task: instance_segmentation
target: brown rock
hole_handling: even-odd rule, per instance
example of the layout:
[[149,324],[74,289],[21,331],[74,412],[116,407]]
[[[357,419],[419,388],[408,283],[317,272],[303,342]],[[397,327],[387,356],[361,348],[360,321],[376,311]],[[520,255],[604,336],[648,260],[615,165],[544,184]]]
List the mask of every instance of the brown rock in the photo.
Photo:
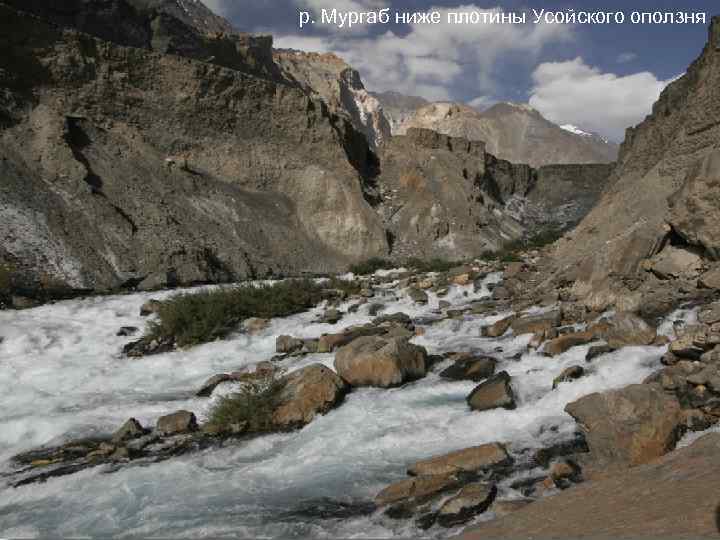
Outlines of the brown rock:
[[720,289],[720,266],[716,266],[708,271],[701,275],[698,281],[698,286],[702,288],[711,289]]
[[559,310],[554,311],[538,315],[520,317],[512,320],[511,327],[515,335],[530,334],[541,335],[543,336],[552,329],[560,325],[561,321],[561,314]]
[[381,506],[412,498],[419,498],[424,497],[459,487],[460,483],[459,479],[453,474],[442,474],[438,475],[426,475],[408,478],[397,482],[390,485],[384,489],[374,498],[377,505]]
[[491,325],[487,326],[481,328],[481,337],[491,337],[493,338],[500,337],[505,334],[510,327],[515,317],[511,316],[500,320],[496,322]]
[[497,485],[489,483],[475,483],[463,487],[458,494],[444,502],[440,508],[437,517],[437,523],[443,527],[454,527],[465,523],[488,509],[493,502],[497,494]]
[[702,308],[698,314],[698,319],[700,323],[711,325],[715,323],[720,322],[720,302],[714,302]]
[[604,337],[610,347],[619,348],[626,346],[641,345],[651,345],[656,338],[658,332],[638,316],[628,312],[621,312],[616,314],[613,318],[609,320],[610,327]]
[[326,353],[331,352],[361,337],[374,336],[383,334],[387,332],[387,328],[376,326],[366,325],[368,326],[351,327],[340,333],[334,334],[327,334],[320,337],[318,341],[317,353]]
[[564,410],[574,418],[585,435],[592,457],[600,463],[622,466],[632,466],[645,463],[672,450],[677,442],[683,420],[677,399],[666,394],[657,385],[635,384],[622,389],[601,393],[593,393],[567,405]]
[[116,444],[144,435],[146,431],[138,421],[134,418],[129,418],[112,436],[111,441]]
[[312,364],[287,375],[281,381],[285,383],[278,399],[280,404],[273,413],[273,424],[280,429],[290,429],[300,427],[309,423],[318,415],[324,414],[342,402],[348,389],[344,381],[330,369],[320,364]]
[[560,375],[553,380],[552,388],[555,389],[559,384],[565,382],[569,382],[581,378],[585,373],[585,369],[581,366],[571,366],[562,371]]
[[475,382],[479,382],[493,375],[495,371],[496,363],[496,359],[485,356],[471,356],[464,358],[459,358],[455,363],[444,370],[440,374],[441,377],[454,380],[470,380]]
[[504,445],[497,443],[488,443],[419,461],[409,467],[407,473],[412,476],[439,475],[460,472],[474,472],[502,467],[509,465],[513,462]]
[[503,371],[477,386],[470,394],[467,398],[468,404],[472,410],[482,411],[497,408],[514,409],[516,405],[513,391],[510,384],[511,378],[507,372]]
[[339,375],[352,386],[368,386],[391,387],[425,376],[427,367],[426,363],[427,355],[425,348],[410,344],[405,338],[395,338],[387,339],[376,337],[363,337],[355,340],[337,351],[334,364]]
[[172,435],[196,431],[198,428],[197,421],[194,413],[185,410],[181,410],[174,413],[160,417],[157,422],[156,427],[156,431],[164,435]]
[[276,352],[280,354],[290,354],[297,351],[301,350],[303,348],[304,344],[303,340],[286,335],[281,335],[276,338]]
[[543,350],[546,355],[555,356],[563,353],[575,346],[584,345],[593,341],[596,339],[594,333],[589,331],[584,332],[577,332],[565,334],[546,342]]

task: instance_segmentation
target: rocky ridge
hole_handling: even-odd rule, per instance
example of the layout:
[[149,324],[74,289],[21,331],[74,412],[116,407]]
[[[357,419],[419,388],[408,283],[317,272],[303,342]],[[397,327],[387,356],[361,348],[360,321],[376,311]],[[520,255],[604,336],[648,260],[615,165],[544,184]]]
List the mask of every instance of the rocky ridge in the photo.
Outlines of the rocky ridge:
[[499,103],[482,112],[464,104],[447,102],[438,102],[422,106],[395,128],[392,133],[402,134],[411,128],[423,128],[430,129],[452,136],[485,141],[489,153],[515,163],[527,163],[534,167],[556,164],[611,163],[617,158],[618,146],[595,136],[581,135],[566,130],[544,118],[539,112],[526,105],[510,103]]

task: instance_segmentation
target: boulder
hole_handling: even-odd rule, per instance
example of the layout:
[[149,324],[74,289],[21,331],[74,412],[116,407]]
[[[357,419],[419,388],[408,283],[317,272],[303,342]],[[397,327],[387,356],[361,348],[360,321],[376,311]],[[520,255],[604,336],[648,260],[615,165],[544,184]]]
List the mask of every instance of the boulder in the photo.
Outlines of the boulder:
[[664,454],[673,449],[681,433],[680,428],[683,420],[679,403],[675,397],[667,395],[657,384],[635,384],[622,389],[601,393],[593,393],[567,405],[564,410],[574,418],[585,435],[592,457],[600,463],[623,466],[632,466],[645,463]]
[[644,346],[652,344],[657,335],[656,329],[647,324],[643,319],[632,313],[628,312],[620,312],[608,321],[609,326],[603,337],[609,346],[617,349],[626,346],[631,346],[640,345]]
[[137,333],[140,330],[136,327],[132,326],[125,326],[120,328],[116,334],[116,336],[121,337],[126,337],[131,336]]
[[146,434],[147,432],[135,418],[130,418],[113,434],[111,440],[113,444],[119,444]]
[[140,309],[140,316],[144,316],[143,317],[159,313],[161,307],[163,303],[158,300],[154,299],[150,299],[143,304]]
[[570,482],[579,482],[582,478],[582,470],[573,460],[564,459],[555,463],[550,467],[549,476],[556,487],[563,488],[568,487]]
[[702,258],[693,250],[682,247],[677,247],[668,245],[658,254],[648,261],[646,267],[662,279],[693,279],[697,278],[702,267]]
[[589,348],[585,358],[585,362],[590,362],[596,358],[605,354],[612,353],[615,349],[607,345],[597,345]]
[[714,347],[715,345],[709,343],[707,338],[708,330],[704,325],[691,325],[684,328],[679,334],[677,339],[670,344],[669,351],[677,357],[695,360],[700,359],[703,354]]
[[414,287],[408,288],[408,295],[413,302],[420,304],[427,304],[429,299],[428,295],[425,291]]
[[563,353],[573,347],[587,344],[596,340],[594,333],[589,331],[583,332],[575,332],[562,335],[546,342],[544,346],[543,351],[546,355],[555,356]]
[[463,487],[458,494],[445,501],[440,508],[437,515],[437,523],[443,527],[454,527],[465,523],[480,514],[486,511],[492,504],[497,494],[497,486],[494,484],[481,482],[468,485]]
[[698,314],[698,319],[700,323],[711,325],[720,322],[720,302],[714,302],[709,304],[701,309]]
[[401,480],[390,485],[381,491],[375,498],[375,503],[379,506],[396,503],[400,501],[416,498],[421,498],[459,487],[461,483],[460,479],[454,474],[426,475],[413,477]]
[[581,378],[585,373],[584,367],[575,365],[567,368],[561,372],[561,374],[554,379],[552,387],[554,390],[561,383],[565,382],[569,382]]
[[197,420],[193,412],[181,410],[174,413],[160,417],[157,422],[155,431],[163,435],[173,435],[197,431],[196,430],[198,429]]
[[493,375],[495,371],[496,363],[496,359],[485,356],[470,356],[457,359],[453,364],[441,372],[440,376],[447,379],[458,380],[467,380],[479,382]]
[[422,347],[411,344],[404,338],[394,338],[386,339],[379,337],[370,336],[357,339],[339,349],[335,356],[334,366],[338,374],[352,386],[367,386],[392,387],[425,376],[427,368],[426,362],[427,356],[426,350]]
[[344,381],[330,369],[320,364],[312,364],[289,374],[281,380],[283,387],[278,398],[279,405],[275,408],[272,418],[273,425],[280,429],[291,429],[304,426],[310,422],[318,415],[324,414],[342,402],[348,389]]
[[375,325],[366,325],[347,328],[343,332],[334,334],[325,334],[319,338],[317,348],[317,353],[325,353],[332,352],[341,347],[348,344],[361,337],[374,336],[385,334],[388,328]]
[[287,335],[281,335],[276,338],[276,352],[280,354],[291,354],[298,351],[302,349],[304,345],[304,341],[300,339]]
[[319,322],[329,324],[335,324],[340,321],[343,316],[342,312],[334,308],[331,308],[324,311],[322,317],[320,317]]
[[410,476],[439,475],[462,472],[475,472],[500,468],[504,467],[513,463],[513,459],[509,455],[505,446],[499,443],[488,443],[419,461],[410,466],[407,471]]
[[478,385],[467,397],[467,402],[471,409],[478,411],[482,411],[497,408],[514,409],[516,405],[514,393],[510,384],[511,378],[507,371],[503,371]]
[[516,316],[509,316],[494,323],[488,326],[481,327],[481,336],[484,337],[496,338],[504,335],[510,327],[512,323]]
[[530,334],[543,335],[561,324],[561,312],[558,310],[553,311],[537,315],[526,316],[517,318],[512,321],[511,327],[515,335]]
[[702,274],[698,280],[698,286],[702,288],[709,289],[720,289],[720,266],[716,266],[703,274]]
[[494,300],[508,300],[512,298],[512,294],[507,286],[497,286],[493,289],[491,298]]

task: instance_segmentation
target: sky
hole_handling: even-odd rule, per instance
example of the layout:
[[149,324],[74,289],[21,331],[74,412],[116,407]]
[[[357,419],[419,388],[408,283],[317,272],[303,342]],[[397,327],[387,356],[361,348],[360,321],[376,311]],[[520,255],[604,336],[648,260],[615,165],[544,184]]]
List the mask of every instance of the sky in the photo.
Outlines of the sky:
[[[229,19],[239,31],[274,34],[276,47],[321,52],[334,52],[359,71],[366,87],[373,91],[391,91],[420,96],[432,101],[460,101],[482,109],[501,101],[528,103],[557,124],[571,124],[621,142],[626,128],[642,121],[666,84],[680,76],[700,53],[707,39],[707,24],[631,24],[632,11],[706,12],[708,25],[712,14],[720,14],[718,0],[649,0],[557,1],[517,0],[478,2],[402,0],[203,0],[210,8]],[[321,23],[321,9],[362,12],[390,8],[390,12],[441,12],[441,24],[389,24],[359,25],[349,29]],[[625,24],[533,24],[532,10],[621,11],[627,16]],[[489,24],[461,25],[447,23],[446,13],[461,11],[518,12],[528,10],[527,25]],[[299,11],[309,11],[317,24],[299,27]]]

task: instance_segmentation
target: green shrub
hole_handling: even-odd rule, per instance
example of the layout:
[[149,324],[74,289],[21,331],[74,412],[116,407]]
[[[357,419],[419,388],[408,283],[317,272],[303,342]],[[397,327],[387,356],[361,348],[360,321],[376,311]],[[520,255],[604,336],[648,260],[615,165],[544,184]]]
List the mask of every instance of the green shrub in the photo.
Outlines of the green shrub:
[[178,346],[185,347],[207,342],[224,337],[236,329],[243,320],[250,317],[270,318],[287,316],[309,309],[322,300],[322,287],[309,280],[295,280],[260,286],[246,285],[239,287],[227,287],[198,293],[177,295],[162,303],[158,315],[158,320],[149,323],[148,339],[173,340]]
[[333,289],[341,291],[347,296],[356,295],[360,293],[362,289],[362,285],[359,281],[353,280],[345,280],[333,277],[323,285],[329,289]]
[[415,257],[409,259],[405,262],[405,266],[415,269],[420,272],[445,272],[462,264],[456,261],[451,261],[437,257],[427,260],[425,260]]
[[284,386],[281,380],[270,375],[264,378],[244,383],[239,391],[221,398],[210,411],[208,423],[219,428],[226,428],[234,424],[247,424],[245,431],[250,432],[265,432],[273,429],[272,416],[280,401],[280,396]]
[[11,289],[12,281],[12,273],[10,267],[6,265],[0,264],[0,293],[7,293]]
[[542,248],[558,240],[564,233],[563,229],[555,228],[548,228],[540,231],[534,235],[528,238],[515,240],[504,245],[501,249],[494,252],[487,252],[482,255],[483,258],[490,260],[497,260],[506,263],[523,261],[519,252]]
[[377,270],[394,268],[396,266],[393,262],[379,257],[374,257],[360,263],[350,266],[349,271],[357,275],[366,275],[375,273]]

